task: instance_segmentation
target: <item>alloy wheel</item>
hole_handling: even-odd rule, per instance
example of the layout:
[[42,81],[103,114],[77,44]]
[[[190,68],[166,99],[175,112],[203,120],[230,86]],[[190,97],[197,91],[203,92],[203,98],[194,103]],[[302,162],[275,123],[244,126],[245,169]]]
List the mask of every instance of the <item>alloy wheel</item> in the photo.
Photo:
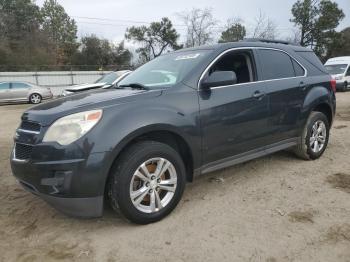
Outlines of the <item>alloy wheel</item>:
[[130,185],[130,198],[135,208],[144,213],[153,213],[157,212],[168,205],[174,196],[177,185],[177,174],[174,165],[166,159],[162,158],[152,158],[141,164],[133,174]]
[[326,142],[327,132],[326,126],[324,122],[320,120],[319,120],[315,122],[312,128],[310,139],[310,146],[311,150],[315,153],[319,153],[324,147]]
[[41,102],[41,96],[38,94],[32,94],[30,98],[30,100],[33,104],[37,104]]

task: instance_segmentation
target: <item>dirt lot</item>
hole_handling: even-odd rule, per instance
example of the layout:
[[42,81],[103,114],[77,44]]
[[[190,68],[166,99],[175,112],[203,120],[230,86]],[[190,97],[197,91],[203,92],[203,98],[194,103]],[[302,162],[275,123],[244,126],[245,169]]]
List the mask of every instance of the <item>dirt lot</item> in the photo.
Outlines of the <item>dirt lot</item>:
[[107,209],[103,218],[91,220],[81,220],[67,217],[57,212],[40,199],[24,191],[16,182],[11,173],[9,159],[14,131],[19,123],[20,116],[27,105],[0,106],[0,261],[175,261],[346,261],[350,262],[350,93],[339,93],[337,117],[332,130],[330,143],[327,151],[321,159],[313,162],[298,160],[290,153],[282,152],[201,177],[193,183],[188,185],[182,200],[174,212],[161,222],[145,226],[138,226],[125,222]]

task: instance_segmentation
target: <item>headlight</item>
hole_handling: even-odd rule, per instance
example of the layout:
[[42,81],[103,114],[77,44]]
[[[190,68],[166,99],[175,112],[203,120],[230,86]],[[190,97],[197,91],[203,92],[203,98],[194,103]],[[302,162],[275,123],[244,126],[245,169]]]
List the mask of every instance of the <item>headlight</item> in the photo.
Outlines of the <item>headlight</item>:
[[46,133],[44,137],[43,142],[56,142],[62,145],[67,145],[72,143],[80,138],[92,129],[99,121],[102,117],[102,110],[95,110],[91,111],[88,111],[74,114],[63,117],[55,121],[49,128]]
[[334,78],[336,79],[334,80],[342,80],[343,76],[338,76]]

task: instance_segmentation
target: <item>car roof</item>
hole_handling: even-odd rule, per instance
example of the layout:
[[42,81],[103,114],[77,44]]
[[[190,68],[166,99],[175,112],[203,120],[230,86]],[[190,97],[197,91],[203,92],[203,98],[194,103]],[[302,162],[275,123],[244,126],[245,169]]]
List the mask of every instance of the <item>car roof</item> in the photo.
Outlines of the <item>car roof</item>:
[[213,50],[222,51],[233,48],[250,47],[251,47],[274,48],[284,50],[289,50],[291,49],[295,51],[304,52],[312,52],[312,50],[311,49],[296,45],[290,44],[284,41],[271,41],[265,42],[257,40],[250,39],[241,41],[237,42],[234,42],[222,43],[211,45],[206,45],[198,47],[191,48],[187,48],[176,51],[177,52],[191,51],[204,50]]

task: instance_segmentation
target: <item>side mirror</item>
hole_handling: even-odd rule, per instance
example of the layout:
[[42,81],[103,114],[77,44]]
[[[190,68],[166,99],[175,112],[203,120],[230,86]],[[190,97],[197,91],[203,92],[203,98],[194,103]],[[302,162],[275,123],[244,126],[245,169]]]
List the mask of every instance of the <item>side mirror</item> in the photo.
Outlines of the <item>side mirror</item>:
[[215,73],[214,71],[211,75],[204,79],[203,80],[201,84],[201,88],[206,89],[213,87],[224,86],[229,85],[233,85],[237,83],[237,77],[234,71],[216,71]]

